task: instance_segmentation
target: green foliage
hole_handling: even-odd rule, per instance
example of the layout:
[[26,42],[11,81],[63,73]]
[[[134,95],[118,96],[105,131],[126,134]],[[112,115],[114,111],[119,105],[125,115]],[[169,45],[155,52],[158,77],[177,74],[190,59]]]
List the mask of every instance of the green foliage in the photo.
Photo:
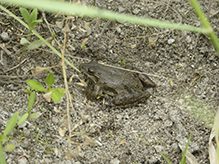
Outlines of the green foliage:
[[50,73],[45,80],[46,83],[48,87],[48,91],[47,89],[43,87],[41,83],[35,80],[29,79],[26,81],[29,86],[33,88],[32,89],[42,92],[46,92],[48,93],[52,92],[51,96],[52,100],[56,101],[57,102],[61,101],[61,97],[65,94],[65,89],[61,88],[60,89],[54,88],[50,88],[53,83],[54,85],[55,80],[53,75],[54,74]]
[[18,111],[15,113],[14,114],[7,122],[7,124],[3,134],[3,136],[7,136],[12,130],[15,126],[16,125],[19,113]]
[[[0,142],[0,164],[6,164],[6,160],[4,154],[2,146],[2,142]],[[1,137],[1,136],[0,135],[0,137]]]
[[42,20],[37,20],[37,12],[38,14],[36,7],[32,12],[30,15],[28,11],[26,11],[28,10],[24,8],[20,8],[20,12],[22,15],[24,19],[28,24],[29,28],[29,32],[31,33],[34,28],[38,23],[42,22]]
[[29,117],[29,119],[35,119],[39,117],[41,115],[38,113],[32,113]]
[[30,95],[28,101],[28,112],[22,115],[18,121],[19,112],[18,111],[14,113],[12,117],[8,120],[3,134],[0,134],[0,162],[1,164],[5,164],[6,163],[4,155],[4,151],[9,151],[13,150],[16,146],[13,144],[9,144],[2,148],[3,142],[8,142],[9,139],[7,137],[12,130],[13,130],[17,123],[18,126],[24,123],[28,118],[29,115],[29,119],[35,119],[39,117],[39,115],[38,113],[34,113],[30,115],[32,107],[33,107],[35,100],[35,92],[31,92],[30,88],[28,91],[28,92]]
[[[30,36],[34,28],[38,23],[42,22],[42,20],[37,20],[37,13],[38,13],[36,8],[35,8],[30,15],[26,8],[20,8],[20,12],[24,19],[27,23],[28,24],[29,32],[26,40],[26,38],[21,38],[20,44],[24,45],[23,53],[22,54],[20,58],[20,60],[23,56],[25,51],[27,50],[31,50],[35,49],[39,47],[43,44],[43,41],[41,40],[36,40],[31,43],[29,42]],[[27,46],[26,48],[27,44],[29,44],[28,47]]]
[[15,147],[15,145],[13,144],[10,144],[6,145],[3,149],[3,151],[10,151],[14,149]]
[[142,133],[138,139],[139,143],[142,139],[143,135]]
[[40,40],[36,40],[34,41],[28,45],[27,50],[33,50],[39,48],[43,43],[44,42]]
[[180,164],[186,164],[186,154],[189,144],[189,143],[191,139],[191,134],[192,136],[191,132],[190,135],[185,149],[183,153],[183,154]]
[[82,43],[82,49],[85,50],[86,50],[86,48],[85,43]]
[[32,94],[30,93],[34,90],[32,88],[31,90],[28,86],[27,89],[24,90],[25,93]]
[[178,102],[178,105],[183,108],[199,121],[204,123],[206,127],[211,128],[213,127],[214,122],[214,118],[215,114],[214,110],[201,101],[201,100],[194,96],[188,95],[183,95],[182,93],[181,97]]
[[3,164],[1,163],[5,164],[6,162],[4,155],[4,153],[2,152],[6,151],[10,151],[14,149],[15,147],[15,145],[14,144],[10,144],[6,146],[3,149],[2,144],[3,142],[7,142],[8,140],[6,136],[13,130],[17,122],[18,117],[19,113],[20,112],[15,112],[17,113],[14,113],[12,117],[8,120],[3,134],[0,134],[0,163]]
[[51,97],[54,101],[58,102],[61,101],[61,97],[65,94],[65,89],[61,88],[60,89],[56,89],[52,94]]
[[120,62],[120,66],[126,65],[125,60],[124,58],[121,58]]
[[[189,144],[189,143],[191,139],[191,132],[190,135],[185,149],[182,156],[180,164],[186,164],[186,154]],[[160,152],[159,152],[168,164],[172,164],[171,163],[167,157],[163,154]]]
[[29,114],[27,113],[25,113],[19,120],[17,124],[20,125],[24,123],[27,119]]
[[159,152],[168,164],[172,164],[168,158],[163,154],[160,152]]
[[41,83],[35,80],[29,79],[25,81],[27,82],[27,83],[31,88],[32,86],[32,89],[42,92],[46,92],[47,90],[43,87]]
[[52,73],[50,73],[45,80],[45,81],[47,84],[50,91],[50,87],[55,81],[54,77]]
[[28,100],[28,114],[30,114],[30,113],[35,101],[35,92],[31,92]]

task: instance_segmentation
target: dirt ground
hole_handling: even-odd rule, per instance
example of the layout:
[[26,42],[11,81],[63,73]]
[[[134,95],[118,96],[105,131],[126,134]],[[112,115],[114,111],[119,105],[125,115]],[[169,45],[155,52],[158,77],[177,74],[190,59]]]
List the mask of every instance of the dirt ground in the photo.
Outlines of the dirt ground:
[[[38,119],[30,120],[21,126],[14,128],[13,137],[9,142],[17,145],[13,151],[5,153],[7,163],[17,163],[21,164],[32,163],[72,163],[83,164],[88,163],[121,164],[130,163],[153,164],[166,163],[159,152],[163,153],[172,163],[179,163],[182,155],[180,146],[185,146],[191,132],[192,138],[188,149],[200,164],[209,163],[208,142],[210,131],[209,127],[213,120],[212,118],[207,118],[208,123],[199,120],[192,114],[188,112],[191,108],[203,114],[203,105],[214,112],[218,110],[219,102],[219,70],[218,66],[219,60],[218,55],[208,37],[202,34],[143,26],[105,20],[75,17],[70,17],[68,24],[66,50],[66,58],[78,68],[80,64],[88,62],[92,59],[114,66],[120,66],[121,62],[134,67],[146,73],[157,85],[150,98],[144,103],[124,108],[101,108],[102,100],[95,101],[88,99],[84,93],[85,88],[74,83],[79,82],[78,77],[85,80],[84,76],[67,65],[67,72],[68,80],[74,75],[69,87],[71,93],[74,110],[70,110],[72,134],[69,145],[68,139],[68,130],[62,138],[60,132],[68,129],[66,114],[66,96],[58,103],[52,102],[48,103],[43,97],[41,92],[37,92],[36,103],[31,112],[38,112],[42,115]],[[28,30],[15,20],[4,12],[0,10],[0,46],[1,59],[0,68],[0,131],[4,130],[7,121],[17,110],[21,114],[27,111],[28,103],[27,94],[23,91],[29,86],[25,83],[27,79],[34,79],[46,86],[44,80],[46,75],[33,76],[29,70],[34,67],[50,67],[60,63],[60,58],[44,45],[36,50],[27,51],[22,59],[22,68],[16,67],[19,63],[19,58],[22,53],[23,47],[20,43],[21,37],[27,37]],[[170,21],[200,27],[201,23],[194,13],[188,2],[184,0],[157,1],[139,0],[126,1],[120,0],[112,0],[104,1],[96,0],[96,7],[144,17]],[[54,43],[54,47],[59,51],[64,39],[64,29],[65,15],[44,13],[40,11],[38,17],[43,20],[35,29],[40,35],[49,40],[52,36],[51,30],[55,32],[55,36],[59,44]],[[210,12],[208,1],[200,0],[201,7],[208,16],[214,30],[218,35],[219,13],[219,6],[217,1],[212,1]],[[55,78],[55,84],[51,87],[65,88],[60,68],[49,70],[53,73]],[[5,7],[21,18],[18,7]],[[92,6],[93,1],[86,0],[81,3]],[[80,47],[85,40],[86,51]],[[30,41],[37,40],[33,34]]]

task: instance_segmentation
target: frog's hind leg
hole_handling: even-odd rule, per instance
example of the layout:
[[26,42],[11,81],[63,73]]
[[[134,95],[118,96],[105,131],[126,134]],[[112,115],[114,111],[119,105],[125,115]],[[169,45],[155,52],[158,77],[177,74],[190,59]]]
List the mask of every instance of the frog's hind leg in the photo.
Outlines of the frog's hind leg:
[[124,92],[126,93],[121,93],[115,97],[114,102],[115,105],[121,105],[132,104],[136,104],[144,101],[150,97],[152,95],[147,91],[143,92],[138,92],[126,94],[128,93]]

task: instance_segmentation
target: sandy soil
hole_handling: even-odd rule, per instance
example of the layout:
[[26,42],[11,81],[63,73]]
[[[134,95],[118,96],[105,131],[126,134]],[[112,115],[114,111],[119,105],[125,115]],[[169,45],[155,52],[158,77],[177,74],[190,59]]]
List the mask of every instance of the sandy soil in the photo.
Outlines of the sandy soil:
[[[192,136],[188,151],[191,152],[199,163],[209,163],[208,154],[208,140],[214,113],[218,110],[219,101],[218,97],[219,73],[219,58],[207,36],[195,33],[135,25],[126,23],[95,19],[72,17],[68,23],[68,27],[66,49],[66,58],[77,67],[82,63],[96,60],[114,66],[120,66],[121,61],[146,73],[158,85],[147,102],[130,107],[101,109],[102,100],[95,101],[87,99],[84,93],[85,88],[74,83],[79,82],[78,77],[85,80],[84,76],[67,65],[67,72],[68,80],[73,75],[73,81],[69,84],[74,110],[70,110],[72,131],[71,144],[67,141],[68,130],[62,138],[59,130],[67,130],[66,107],[66,96],[58,103],[53,102],[49,103],[43,98],[42,93],[37,92],[37,102],[31,112],[38,112],[42,115],[38,119],[30,120],[21,126],[14,128],[13,137],[9,142],[17,145],[13,151],[5,153],[7,163],[64,163],[91,164],[102,163],[120,164],[127,163],[155,164],[166,163],[158,151],[161,151],[173,163],[179,163],[182,155],[180,146],[185,146],[191,132]],[[29,31],[2,11],[0,11],[0,34],[5,32],[9,35],[9,39],[0,38],[1,47],[0,80],[0,131],[3,131],[7,121],[14,112],[18,111],[22,114],[27,111],[28,103],[27,94],[23,92],[28,86],[25,80],[30,79],[37,80],[46,86],[44,80],[44,75],[33,76],[29,69],[36,66],[49,67],[58,64],[60,60],[48,47],[44,46],[38,49],[26,52],[24,56],[21,70],[18,68],[10,69],[19,64],[18,59],[22,52],[23,46],[19,44],[21,37],[26,37]],[[161,1],[136,0],[130,1],[114,0],[104,1],[96,0],[96,6],[104,9],[151,18],[197,26],[202,26],[188,2],[183,0]],[[52,37],[50,30],[54,31],[58,44],[63,45],[65,16],[39,12],[39,18],[44,21],[35,28],[46,40]],[[219,7],[217,1],[212,1],[209,18],[214,30],[218,35],[218,13]],[[56,83],[51,87],[64,88],[61,70],[57,68],[49,71],[54,73]],[[208,2],[201,0],[200,3],[204,12],[208,13]],[[19,17],[19,8],[6,7]],[[87,38],[85,51],[81,48],[82,42]],[[204,109],[209,110],[212,117],[206,116]],[[91,5],[94,1],[81,1],[87,5]],[[30,40],[35,41],[36,37],[32,35]],[[54,47],[60,49],[59,45],[55,42]],[[194,115],[199,116],[202,114],[201,121]]]

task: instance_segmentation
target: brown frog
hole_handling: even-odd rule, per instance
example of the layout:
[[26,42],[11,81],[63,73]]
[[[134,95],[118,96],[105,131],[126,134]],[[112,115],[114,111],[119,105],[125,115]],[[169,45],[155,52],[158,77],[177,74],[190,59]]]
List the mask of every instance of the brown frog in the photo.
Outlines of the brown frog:
[[[89,63],[81,64],[80,67],[81,72],[87,76],[92,83],[89,82],[88,86],[87,95],[90,98],[96,98],[104,93],[105,93],[114,97],[113,101],[113,105],[109,105],[111,106],[118,105],[116,106],[121,106],[129,104],[135,104],[143,101],[149,98],[151,94],[145,89],[150,88],[154,88],[156,85],[148,76],[141,74],[118,69],[117,68],[113,68],[100,64],[99,65],[96,61],[92,61]],[[93,87],[94,88],[90,89],[92,85]]]

